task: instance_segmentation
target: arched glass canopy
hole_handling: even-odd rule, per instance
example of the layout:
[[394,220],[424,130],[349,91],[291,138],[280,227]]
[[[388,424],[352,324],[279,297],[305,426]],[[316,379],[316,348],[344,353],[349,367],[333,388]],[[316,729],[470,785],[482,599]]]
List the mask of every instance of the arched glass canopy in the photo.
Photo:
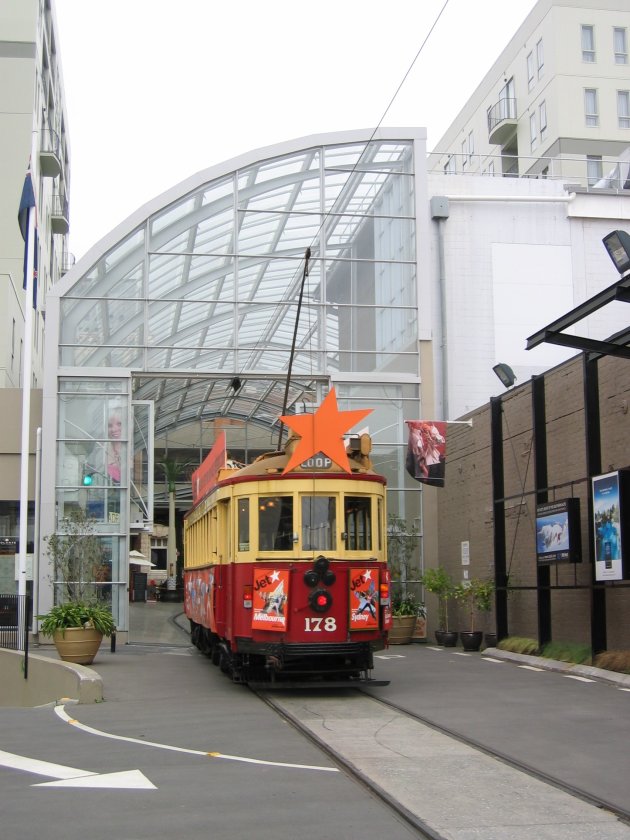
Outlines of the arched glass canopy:
[[[135,398],[156,400],[156,433],[185,423],[225,414],[268,425],[274,423],[281,409],[306,248],[311,247],[311,260],[297,336],[290,403],[314,391],[315,378],[343,372],[417,373],[413,146],[409,141],[377,140],[333,146],[316,146],[254,163],[207,182],[154,212],[97,261],[63,295],[60,305],[59,363],[62,368],[125,368],[150,375],[135,378]],[[238,392],[227,386],[237,375],[242,385]],[[169,380],[155,378],[167,372],[178,375]]]
[[[200,453],[211,446],[218,424],[231,423],[227,447],[272,447],[285,397],[286,378],[294,337],[296,346],[287,403],[289,413],[320,401],[333,382],[342,408],[369,407],[374,459],[394,493],[408,487],[400,453],[405,420],[419,416],[417,204],[419,182],[424,186],[425,146],[422,129],[361,131],[295,141],[247,155],[196,175],[145,205],[95,246],[50,293],[47,308],[47,357],[44,432],[42,532],[52,533],[68,511],[86,504],[82,479],[86,466],[95,470],[89,512],[111,545],[112,579],[125,580],[124,561],[140,478],[135,473],[139,448],[148,446],[148,424],[157,441],[185,440]],[[112,482],[108,465],[94,466],[111,452],[111,422],[121,416],[123,429],[116,450],[123,465],[117,481]],[[299,321],[296,316],[307,248],[311,253]],[[134,402],[152,408],[139,428],[134,413]]]

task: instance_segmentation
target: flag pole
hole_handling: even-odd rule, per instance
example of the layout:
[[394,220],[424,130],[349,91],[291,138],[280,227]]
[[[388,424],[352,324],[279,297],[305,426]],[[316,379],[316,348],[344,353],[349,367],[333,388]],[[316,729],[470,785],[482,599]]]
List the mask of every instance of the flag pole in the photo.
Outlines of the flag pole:
[[19,533],[18,566],[18,587],[19,649],[26,651],[27,635],[28,631],[26,602],[27,586],[27,562],[29,478],[31,394],[33,329],[34,278],[35,264],[37,206],[32,170],[37,148],[37,135],[33,132],[31,154],[27,175],[30,184],[25,183],[25,187],[30,187],[30,194],[23,194],[18,218],[20,222],[20,213],[27,209],[26,232],[20,225],[25,241],[26,250],[24,287],[25,291],[24,334],[24,348],[22,374],[21,462],[20,478]]
[[22,380],[22,408],[20,492],[18,578],[18,595],[26,596],[27,569],[26,562],[28,531],[28,501],[30,446],[30,418],[33,318],[33,285],[35,230],[35,217],[36,211],[33,206],[28,212],[28,226],[26,274],[24,345]]

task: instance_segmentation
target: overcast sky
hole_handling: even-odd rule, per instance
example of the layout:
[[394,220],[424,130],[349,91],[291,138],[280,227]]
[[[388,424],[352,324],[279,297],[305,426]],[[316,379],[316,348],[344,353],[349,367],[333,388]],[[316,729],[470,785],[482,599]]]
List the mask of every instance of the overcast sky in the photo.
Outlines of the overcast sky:
[[[422,126],[427,128],[429,148],[436,143],[534,5],[536,0],[447,0],[418,0],[321,0],[310,5],[299,0],[106,0],[56,0],[59,46],[65,86],[71,148],[70,250],[78,258],[140,205],[198,171],[252,149],[319,132],[387,126]],[[390,110],[384,114],[427,36],[427,41]]]

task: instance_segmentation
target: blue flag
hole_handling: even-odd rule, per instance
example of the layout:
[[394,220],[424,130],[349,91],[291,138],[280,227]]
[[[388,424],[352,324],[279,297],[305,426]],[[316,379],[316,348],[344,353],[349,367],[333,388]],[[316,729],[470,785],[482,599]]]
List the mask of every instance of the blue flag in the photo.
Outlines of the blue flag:
[[[23,288],[26,289],[27,285],[27,269],[29,249],[32,245],[29,241],[29,218],[31,212],[35,212],[36,204],[31,175],[30,163],[25,178],[18,213],[18,222],[22,237],[25,243],[23,271]],[[37,307],[37,280],[38,246],[37,230],[35,225],[33,248],[34,249],[33,272],[33,308]]]

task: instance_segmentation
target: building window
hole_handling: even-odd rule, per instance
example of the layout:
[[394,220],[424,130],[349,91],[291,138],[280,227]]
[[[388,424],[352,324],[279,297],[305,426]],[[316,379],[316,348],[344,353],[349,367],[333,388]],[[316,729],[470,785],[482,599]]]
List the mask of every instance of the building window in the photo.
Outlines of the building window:
[[444,173],[447,175],[455,175],[457,172],[456,162],[455,155],[449,155],[449,156],[444,167]]
[[619,128],[630,128],[630,91],[617,91],[617,102],[618,122]]
[[495,168],[494,161],[490,161],[488,165],[488,175],[493,176],[495,172]]
[[461,145],[462,157],[462,171],[466,171],[467,161],[467,141],[463,140]]
[[594,27],[591,25],[582,25],[581,32],[582,60],[589,63],[594,63],[596,59],[595,56],[595,48]]
[[615,27],[613,31],[614,51],[614,59],[616,64],[627,64],[628,62],[626,28],[620,27]]
[[537,74],[539,80],[544,74],[544,59],[543,42],[541,38],[537,43],[536,47],[537,67]]
[[537,144],[536,114],[531,112],[529,121],[530,125],[530,139],[531,149],[534,150]]
[[527,70],[528,86],[528,90],[531,91],[534,85],[535,79],[534,62],[534,58],[533,53],[530,52],[527,56]]
[[472,164],[472,160],[474,153],[474,137],[473,132],[470,132],[468,136],[468,158],[470,163]]
[[602,162],[602,157],[595,155],[587,155],[587,178],[588,186],[593,186],[603,177]]
[[539,119],[540,137],[541,141],[545,140],[547,128],[546,103],[544,100],[539,106]]
[[598,98],[597,89],[585,89],[584,94],[585,119],[587,126],[599,126],[598,105]]

